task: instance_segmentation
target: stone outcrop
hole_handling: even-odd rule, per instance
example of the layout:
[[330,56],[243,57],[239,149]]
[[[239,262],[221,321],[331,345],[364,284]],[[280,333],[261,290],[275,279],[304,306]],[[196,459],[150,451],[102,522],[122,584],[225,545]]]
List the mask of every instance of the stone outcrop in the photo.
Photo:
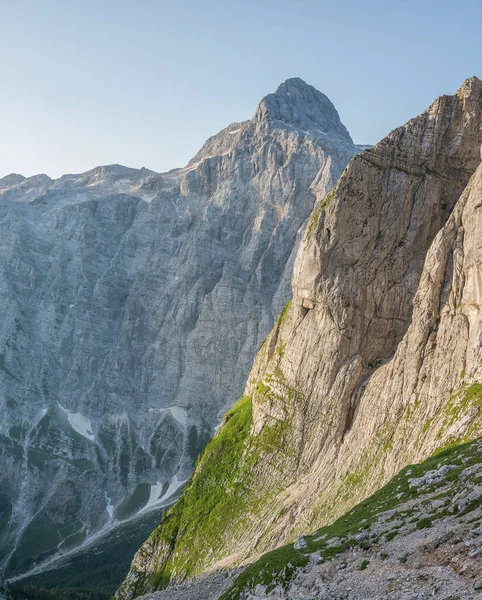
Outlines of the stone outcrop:
[[[472,77],[452,96],[439,97],[426,112],[389,134],[380,144],[354,157],[331,193],[319,198],[297,255],[293,283],[293,297],[258,353],[249,378],[242,407],[228,413],[227,428],[248,420],[243,411],[251,407],[249,427],[239,430],[244,442],[230,443],[222,429],[208,449],[183,497],[149,540],[167,536],[169,549],[150,562],[134,563],[125,585],[118,591],[118,598],[129,598],[152,589],[154,572],[175,580],[217,568],[238,565],[337,518],[386,483],[402,466],[419,460],[448,445],[480,436],[482,323],[480,318],[482,253],[481,205],[482,82]],[[195,534],[205,516],[190,489],[202,490],[204,477],[213,483],[212,462],[220,443],[224,443],[224,454],[235,453],[238,464],[231,477],[218,485],[219,503],[209,510],[223,516],[222,532],[202,541]],[[222,512],[220,506],[233,504],[233,495],[241,493],[245,506],[242,514]]]
[[173,585],[169,589],[144,596],[145,600],[283,600],[287,598],[301,600],[427,600],[434,597],[440,600],[479,600],[482,587],[482,529],[480,525],[482,514],[482,442],[478,440],[432,457],[423,463],[405,468],[384,488],[332,524],[262,557],[243,571],[229,570],[213,573],[200,578]]
[[290,295],[290,281],[300,230],[311,213],[316,198],[330,189],[357,150],[328,98],[300,80],[289,80],[261,103],[252,120],[231,125],[209,140],[186,167],[161,174],[114,165],[54,180],[44,175],[27,178],[14,174],[0,180],[0,412],[0,564],[7,576],[27,570],[90,539],[93,534],[160,504],[168,504],[189,476],[197,456],[218,425],[219,415],[241,395],[254,355]]

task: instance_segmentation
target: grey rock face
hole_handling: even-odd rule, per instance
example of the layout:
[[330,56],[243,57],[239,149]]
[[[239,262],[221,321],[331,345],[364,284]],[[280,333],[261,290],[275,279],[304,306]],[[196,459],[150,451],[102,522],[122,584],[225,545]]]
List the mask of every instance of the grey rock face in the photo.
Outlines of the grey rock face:
[[[292,459],[285,457],[282,470],[270,474],[273,481],[282,481],[285,492],[278,496],[279,506],[270,505],[269,512],[287,515],[265,526],[267,514],[259,515],[261,526],[250,543],[267,549],[317,525],[329,522],[377,489],[406,464],[419,461],[444,445],[480,436],[482,425],[475,407],[480,373],[480,263],[480,217],[475,207],[480,203],[480,168],[482,137],[482,82],[475,78],[466,81],[454,96],[439,97],[426,112],[391,133],[374,148],[354,157],[335,188],[314,212],[298,254],[294,272],[293,301],[289,316],[269,337],[266,351],[258,354],[246,391],[253,395],[254,433],[259,433],[289,408],[293,417],[283,444],[292,446]],[[257,393],[257,382],[270,380],[269,396]],[[290,407],[286,388],[297,401]]]
[[[366,523],[365,538],[361,543],[346,532],[334,539],[329,527],[324,529],[326,540],[315,543],[317,533],[308,538],[312,546],[303,551],[308,559],[305,567],[298,569],[283,587],[278,583],[284,574],[280,566],[274,571],[270,585],[246,585],[235,593],[227,592],[226,597],[250,600],[297,598],[334,600],[341,597],[350,600],[429,600],[429,598],[475,600],[480,598],[482,566],[480,561],[481,541],[472,539],[470,529],[471,523],[482,518],[480,477],[482,472],[481,453],[482,447],[479,441],[450,452],[448,456],[432,460],[450,461],[448,470],[439,469],[439,478],[436,484],[419,487],[416,492],[396,493],[401,481],[410,481],[405,470],[390,484],[391,507],[376,506],[371,514],[372,519]],[[446,509],[462,498],[479,498],[458,514],[450,514]],[[149,600],[169,600],[169,592],[148,596]],[[329,554],[330,542],[341,549],[335,556]],[[433,505],[442,496],[445,510]],[[458,477],[454,479],[446,475],[453,469],[457,469]],[[350,527],[350,512],[345,522]],[[358,507],[354,512],[359,514],[364,511]],[[417,464],[418,471],[424,467]],[[221,597],[221,592],[214,599]],[[430,479],[424,476],[419,479]]]
[[329,98],[311,86],[306,85],[299,77],[288,80],[278,88],[277,92],[267,96],[260,102],[254,118],[257,121],[280,121],[285,124],[291,125],[302,130],[313,132],[315,135],[338,139],[347,143],[353,143],[348,131],[342,123],[336,110]]
[[[245,489],[243,515],[223,515],[222,536],[209,540],[196,539],[196,523],[182,524],[189,533],[189,545],[182,531],[164,541],[162,523],[150,540],[158,555],[147,544],[141,548],[117,597],[125,600],[149,590],[151,574],[168,566],[172,580],[250,562],[256,557],[332,521],[383,486],[400,469],[452,444],[481,437],[482,278],[482,219],[480,211],[482,194],[482,81],[472,77],[454,95],[438,98],[424,113],[395,130],[373,148],[354,157],[330,194],[318,200],[298,251],[293,278],[293,299],[257,354],[244,394],[252,403],[252,425],[244,437],[238,471],[216,492],[228,498],[234,487]],[[194,489],[201,489],[206,465],[196,471]]]
[[187,167],[162,174],[113,165],[54,180],[42,175],[26,179],[15,174],[0,180],[0,404],[0,554],[6,575],[28,570],[45,559],[80,544],[104,528],[167,500],[190,475],[194,461],[218,422],[218,413],[234,402],[241,393],[255,353],[290,294],[291,274],[300,231],[312,210],[316,197],[327,193],[357,150],[328,99],[300,80],[290,80],[261,102],[253,120],[230,126],[210,139]]

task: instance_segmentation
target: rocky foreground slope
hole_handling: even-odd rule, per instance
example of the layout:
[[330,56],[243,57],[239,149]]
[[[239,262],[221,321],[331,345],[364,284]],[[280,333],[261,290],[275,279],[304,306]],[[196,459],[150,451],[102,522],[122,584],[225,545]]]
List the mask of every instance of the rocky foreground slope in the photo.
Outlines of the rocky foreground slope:
[[293,284],[293,301],[287,306],[257,356],[242,400],[226,416],[224,426],[208,447],[183,495],[136,556],[129,574],[116,596],[126,599],[209,570],[239,565],[335,519],[382,486],[402,468],[458,441],[474,439],[481,434],[482,330],[481,310],[482,300],[482,170],[480,166],[482,138],[482,81],[472,77],[452,96],[439,97],[426,111],[350,162],[333,191],[318,201],[297,256]]
[[144,597],[150,600],[275,600],[425,600],[431,598],[442,600],[474,600],[482,596],[482,442],[478,440],[440,453],[420,464],[406,467],[382,489],[331,525],[320,529],[311,535],[298,538],[295,543],[269,553],[242,572],[224,571]]
[[252,120],[229,126],[208,141],[187,167],[162,174],[113,165],[53,180],[44,174],[26,179],[16,174],[0,179],[0,411],[0,570],[8,576],[27,570],[58,553],[80,545],[97,532],[169,500],[189,476],[197,456],[213,433],[220,409],[224,412],[241,394],[255,353],[290,294],[290,282],[298,233],[311,212],[317,195],[323,195],[332,187],[351,157],[358,151],[328,98],[299,79],[292,79],[261,101]]

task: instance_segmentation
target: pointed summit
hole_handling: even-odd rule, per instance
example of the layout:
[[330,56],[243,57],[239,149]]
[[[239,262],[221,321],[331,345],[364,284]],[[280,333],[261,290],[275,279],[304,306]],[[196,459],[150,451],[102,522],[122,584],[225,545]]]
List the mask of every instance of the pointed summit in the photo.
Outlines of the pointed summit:
[[477,76],[472,76],[464,81],[464,82],[457,92],[456,95],[462,98],[472,98],[477,101],[482,94],[482,82]]
[[353,143],[348,131],[342,123],[335,107],[328,97],[299,78],[292,78],[287,80],[278,87],[275,93],[270,94],[263,98],[259,104],[254,117],[254,121],[279,121],[302,130],[325,134],[347,142]]

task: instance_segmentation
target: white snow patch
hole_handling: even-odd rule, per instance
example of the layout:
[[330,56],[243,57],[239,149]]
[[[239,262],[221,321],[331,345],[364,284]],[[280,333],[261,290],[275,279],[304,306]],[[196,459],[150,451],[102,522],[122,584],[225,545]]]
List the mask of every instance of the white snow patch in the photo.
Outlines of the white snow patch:
[[177,475],[175,475],[171,480],[168,488],[164,494],[162,494],[163,483],[159,482],[151,486],[150,491],[150,495],[149,499],[147,503],[139,512],[141,513],[151,509],[157,505],[161,502],[173,495],[187,480],[178,480]]
[[175,493],[187,480],[178,480],[177,473],[171,480],[169,487],[166,492],[162,497],[163,499],[167,499]]
[[162,413],[170,410],[171,415],[183,426],[185,426],[187,421],[187,411],[183,407],[177,406],[171,406],[173,407],[159,408],[149,407],[148,412],[153,413]]
[[156,505],[159,500],[160,502],[163,483],[158,481],[155,485],[151,485],[150,492],[150,496],[148,501],[146,505],[142,508],[140,512],[143,512],[151,508]]
[[106,492],[104,492],[105,498],[107,503],[106,508],[107,513],[108,513],[110,518],[114,517],[113,516],[114,509],[114,505],[112,504],[112,500],[108,497]]
[[174,406],[172,407],[168,407],[168,409],[171,413],[172,415],[181,425],[185,426],[187,421],[187,413],[186,409],[183,408],[178,406]]
[[64,413],[66,413],[69,422],[72,428],[78,433],[93,442],[95,438],[93,431],[90,419],[89,419],[80,413],[72,413],[67,409],[63,407],[59,403],[59,406]]
[[235,134],[240,131],[241,128],[238,128],[238,129],[227,132],[232,135],[233,134]]
[[328,133],[322,130],[318,129],[317,130],[318,132],[324,135],[328,135]]
[[141,197],[141,199],[147,202],[151,202],[154,198],[157,195],[155,194],[142,194]]

